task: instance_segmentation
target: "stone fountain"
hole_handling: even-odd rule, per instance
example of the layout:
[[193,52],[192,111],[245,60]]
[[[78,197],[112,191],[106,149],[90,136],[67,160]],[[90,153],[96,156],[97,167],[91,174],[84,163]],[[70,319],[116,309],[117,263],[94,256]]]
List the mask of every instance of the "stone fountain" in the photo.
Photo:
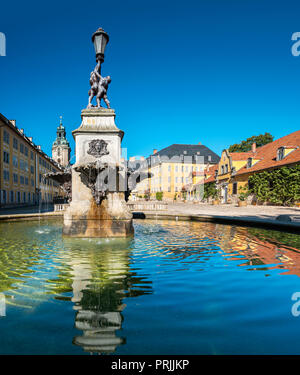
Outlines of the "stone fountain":
[[[115,125],[115,111],[110,106],[107,95],[108,86],[111,81],[110,77],[101,77],[101,64],[104,60],[104,49],[110,37],[100,28],[93,35],[92,39],[95,46],[97,64],[90,76],[89,104],[87,108],[82,110],[81,115],[82,121],[80,126],[72,132],[76,147],[76,161],[72,168],[71,178],[72,186],[72,199],[70,205],[64,214],[63,235],[74,237],[126,237],[133,234],[132,215],[126,204],[125,197],[127,178],[126,162],[121,161],[121,141],[125,133]],[[106,103],[107,108],[101,107],[101,99]],[[96,97],[97,105],[93,107],[92,100]]]

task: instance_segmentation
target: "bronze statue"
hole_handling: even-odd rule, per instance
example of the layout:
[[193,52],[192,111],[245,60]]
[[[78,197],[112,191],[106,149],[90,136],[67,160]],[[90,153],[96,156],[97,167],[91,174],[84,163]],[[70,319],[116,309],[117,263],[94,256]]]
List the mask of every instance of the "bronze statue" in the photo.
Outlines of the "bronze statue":
[[90,82],[91,88],[89,91],[89,99],[88,108],[89,108],[93,107],[92,102],[93,99],[96,95],[97,107],[97,108],[101,108],[101,99],[103,99],[107,106],[107,108],[110,108],[110,103],[107,96],[107,92],[108,86],[111,81],[111,76],[103,77],[100,74],[101,63],[99,60],[98,63],[95,68],[91,73],[90,78]]

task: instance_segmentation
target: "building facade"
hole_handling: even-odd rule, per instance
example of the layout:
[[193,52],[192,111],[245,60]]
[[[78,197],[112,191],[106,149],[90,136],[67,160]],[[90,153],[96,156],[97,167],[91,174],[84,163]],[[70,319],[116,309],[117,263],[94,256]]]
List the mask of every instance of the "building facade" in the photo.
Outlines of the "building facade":
[[31,205],[38,204],[42,202],[52,202],[54,197],[60,195],[60,188],[56,183],[48,179],[42,178],[45,173],[60,171],[61,169],[59,165],[41,150],[40,146],[34,144],[32,138],[25,135],[24,130],[17,127],[14,120],[10,121],[1,114],[0,115],[0,207],[7,206]]
[[[138,183],[135,189],[132,193],[132,198],[149,196],[151,198],[155,198],[158,192],[162,193],[163,199],[172,200],[182,198],[182,193],[187,195],[185,198],[195,199],[198,193],[188,189],[203,178],[203,173],[206,166],[212,164],[218,164],[220,157],[206,146],[199,144],[195,145],[187,144],[174,144],[159,151],[154,150],[152,155],[145,159],[139,160],[140,166],[140,170],[148,173],[149,177],[144,179]],[[133,163],[137,161],[131,158],[129,162]]]
[[230,153],[227,149],[223,150],[221,157],[215,176],[209,175],[205,177],[204,183],[209,183],[214,182],[220,194],[221,203],[235,203],[238,199],[240,192],[249,188],[249,177],[257,173],[267,170],[272,170],[280,168],[284,166],[292,166],[300,163],[300,130],[290,134],[265,145],[257,148],[255,144],[252,145],[252,149],[248,152],[238,152]]
[[66,133],[65,128],[62,123],[62,117],[60,117],[60,124],[57,128],[57,136],[52,146],[52,159],[62,166],[64,167],[68,166],[68,165],[70,161],[70,150],[71,152],[70,146],[66,138]]

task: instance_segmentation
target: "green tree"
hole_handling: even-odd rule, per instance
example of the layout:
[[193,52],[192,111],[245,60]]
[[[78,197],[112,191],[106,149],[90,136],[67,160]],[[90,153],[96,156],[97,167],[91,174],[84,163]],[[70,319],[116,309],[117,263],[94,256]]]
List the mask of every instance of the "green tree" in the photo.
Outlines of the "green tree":
[[203,199],[207,199],[211,197],[211,198],[216,199],[218,198],[218,190],[217,190],[215,182],[210,182],[212,183],[208,183],[204,184],[204,190]]
[[248,137],[245,141],[241,141],[239,144],[234,144],[229,147],[229,152],[246,152],[250,151],[253,143],[256,143],[256,147],[260,147],[271,142],[273,142],[274,137],[269,133],[265,132],[267,133],[256,136],[253,136],[249,138]]

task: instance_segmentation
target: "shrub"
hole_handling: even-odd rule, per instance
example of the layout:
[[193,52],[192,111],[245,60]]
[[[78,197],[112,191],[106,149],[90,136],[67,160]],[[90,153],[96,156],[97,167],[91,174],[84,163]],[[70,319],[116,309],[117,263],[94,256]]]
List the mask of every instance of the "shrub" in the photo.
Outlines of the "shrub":
[[163,192],[156,192],[156,200],[161,201],[162,201],[163,197]]

